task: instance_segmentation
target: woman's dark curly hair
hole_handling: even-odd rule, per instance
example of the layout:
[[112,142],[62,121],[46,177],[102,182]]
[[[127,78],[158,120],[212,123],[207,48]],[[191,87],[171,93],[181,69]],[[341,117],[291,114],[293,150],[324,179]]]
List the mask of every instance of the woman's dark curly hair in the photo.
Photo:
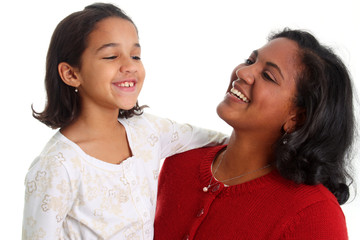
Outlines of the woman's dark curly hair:
[[[43,112],[37,112],[32,108],[34,118],[54,129],[66,126],[74,120],[79,115],[80,107],[80,98],[73,87],[69,86],[63,82],[58,72],[58,64],[62,62],[66,62],[74,67],[81,67],[81,58],[82,54],[86,48],[89,34],[93,31],[99,21],[109,17],[118,17],[126,20],[132,23],[136,27],[133,21],[120,9],[112,4],[100,3],[96,3],[86,7],[81,11],[73,13],[62,20],[57,26],[52,36],[47,54],[46,65],[45,85],[47,96],[47,100],[45,108]],[[131,110],[119,110],[119,118],[128,118],[134,115],[138,115],[142,114],[142,108],[137,103]]]
[[292,134],[285,134],[286,144],[282,138],[277,145],[277,155],[276,164],[281,175],[298,183],[313,185],[321,183],[329,189],[336,197],[340,205],[344,203],[349,199],[349,187],[353,180],[348,171],[351,150],[355,132],[354,123],[354,117],[352,83],[347,69],[341,60],[331,49],[320,44],[313,35],[305,31],[287,29],[269,36],[269,41],[278,38],[286,38],[296,42],[299,47],[299,54],[302,67],[297,79],[297,94],[294,102],[298,108],[304,110],[305,114],[303,121]]

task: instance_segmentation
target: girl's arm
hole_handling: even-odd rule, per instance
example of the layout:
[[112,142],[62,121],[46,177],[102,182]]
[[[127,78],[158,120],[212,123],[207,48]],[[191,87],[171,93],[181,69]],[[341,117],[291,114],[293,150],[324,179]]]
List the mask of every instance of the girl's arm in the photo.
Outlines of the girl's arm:
[[207,129],[201,128],[187,124],[180,124],[174,121],[167,119],[155,117],[147,114],[148,119],[152,121],[160,135],[161,151],[161,158],[163,158],[182,152],[189,150],[206,146],[212,146],[224,144],[228,142],[228,136],[222,133]]
[[55,156],[39,158],[33,165],[26,176],[25,183],[25,202],[23,220],[23,239],[60,239],[63,234],[62,228],[64,220],[71,208],[73,202],[72,197],[72,191],[71,184],[67,171],[61,162],[63,158],[62,154],[60,153]]

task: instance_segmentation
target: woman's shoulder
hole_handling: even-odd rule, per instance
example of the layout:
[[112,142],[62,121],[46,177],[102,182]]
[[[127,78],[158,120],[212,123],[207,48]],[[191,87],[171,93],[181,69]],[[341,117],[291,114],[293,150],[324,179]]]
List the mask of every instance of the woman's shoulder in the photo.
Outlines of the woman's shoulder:
[[310,207],[318,204],[322,204],[330,208],[340,208],[336,198],[325,186],[321,184],[313,185],[309,185],[301,183],[301,184],[294,183],[293,181],[285,179],[278,174],[278,184],[277,191],[281,198],[285,199],[284,203],[288,204],[288,208],[298,212]]
[[[290,236],[300,236],[295,239],[344,239],[343,237],[337,238],[335,237],[339,236],[334,234],[335,238],[328,238],[322,236],[328,236],[327,233],[346,235],[346,229],[345,218],[341,208],[335,197],[326,187],[321,184],[314,185],[298,184],[284,178],[279,173],[275,174],[276,182],[269,191],[267,195],[268,208],[272,211],[276,210],[279,217],[278,222],[278,230],[284,234],[286,240]],[[313,234],[318,234],[319,238],[316,238],[316,235],[310,236]]]
[[285,223],[284,224],[285,229],[284,234],[286,240],[288,236],[297,236],[297,239],[347,239],[346,223],[344,214],[334,195],[324,186],[320,184],[316,185],[310,185],[300,184],[293,188],[293,198],[288,200],[287,207],[284,216]]

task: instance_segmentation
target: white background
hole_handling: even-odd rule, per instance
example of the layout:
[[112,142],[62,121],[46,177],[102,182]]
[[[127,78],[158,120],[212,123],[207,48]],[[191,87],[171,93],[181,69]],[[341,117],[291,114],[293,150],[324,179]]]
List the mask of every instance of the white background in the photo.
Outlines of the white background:
[[[140,42],[142,46],[142,57],[147,73],[144,87],[139,99],[141,104],[146,104],[150,106],[149,112],[183,122],[218,130],[230,134],[230,128],[218,118],[215,108],[223,98],[232,69],[250,55],[251,51],[264,45],[270,31],[281,29],[286,26],[310,30],[324,43],[332,47],[343,59],[351,71],[356,88],[359,92],[360,42],[360,7],[357,0],[344,0],[340,1],[326,0],[304,0],[300,1],[280,0],[237,1],[187,0],[176,1],[136,0],[111,1],[126,11],[133,19],[139,30]],[[43,109],[45,97],[44,84],[45,57],[52,32],[59,21],[72,12],[80,10],[94,1],[77,1],[73,0],[49,1],[8,0],[0,6],[0,62],[1,82],[0,107],[1,111],[0,138],[2,165],[0,172],[0,213],[1,239],[20,239],[24,192],[24,177],[31,162],[39,153],[54,132],[31,117],[31,103],[38,111]],[[360,239],[359,217],[360,213],[360,195],[342,207],[348,223],[349,239]],[[356,174],[360,171],[359,152],[354,158]],[[356,106],[357,118],[359,118],[358,94],[355,94],[357,99]],[[359,140],[354,147],[359,148]],[[355,177],[359,185],[359,177]]]

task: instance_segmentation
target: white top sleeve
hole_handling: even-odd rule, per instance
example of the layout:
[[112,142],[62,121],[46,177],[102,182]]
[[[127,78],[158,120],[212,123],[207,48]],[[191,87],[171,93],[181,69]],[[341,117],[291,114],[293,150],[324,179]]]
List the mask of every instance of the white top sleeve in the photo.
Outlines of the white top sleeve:
[[220,145],[228,142],[228,138],[225,134],[211,130],[197,127],[189,124],[180,124],[174,121],[164,118],[160,118],[147,114],[146,113],[146,117],[154,123],[152,124],[156,127],[160,137],[161,153],[160,158],[165,158],[175,154],[200,147]]
[[32,169],[28,173],[26,182],[25,203],[23,225],[24,229],[23,234],[23,239],[60,239],[63,222],[71,209],[74,199],[71,185],[68,173],[61,162],[65,159],[62,155],[57,155],[53,156],[41,156],[38,158],[47,157],[47,161],[41,161],[39,158],[35,163],[39,162],[39,164],[34,164]]

